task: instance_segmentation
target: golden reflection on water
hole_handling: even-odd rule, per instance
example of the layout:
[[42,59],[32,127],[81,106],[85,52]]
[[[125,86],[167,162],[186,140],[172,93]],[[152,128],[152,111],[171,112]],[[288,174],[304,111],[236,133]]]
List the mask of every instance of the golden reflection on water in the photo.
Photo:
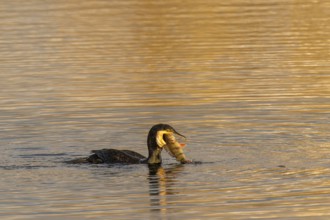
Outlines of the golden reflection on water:
[[[329,216],[329,132],[330,86],[329,61],[330,42],[329,15],[330,5],[328,1],[215,1],[211,0],[190,2],[176,1],[97,1],[62,1],[5,1],[0,8],[0,60],[0,120],[1,127],[0,144],[2,152],[0,166],[3,171],[2,194],[0,206],[4,211],[0,216],[7,219],[30,217],[35,219],[48,217],[90,217],[147,218],[152,213],[164,218],[200,218],[204,217],[242,219],[249,217],[262,218],[320,218]],[[193,159],[209,162],[199,166],[165,166],[151,172],[138,168],[98,167],[68,168],[59,163],[65,156],[85,155],[94,148],[130,148],[146,154],[145,137],[150,126],[159,122],[168,122],[188,136],[187,155]],[[165,162],[171,161],[165,156]]]

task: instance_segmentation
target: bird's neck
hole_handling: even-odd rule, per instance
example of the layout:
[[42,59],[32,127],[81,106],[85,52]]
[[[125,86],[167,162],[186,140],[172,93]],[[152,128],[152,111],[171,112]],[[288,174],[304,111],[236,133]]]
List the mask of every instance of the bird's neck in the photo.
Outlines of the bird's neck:
[[150,164],[160,164],[162,162],[161,153],[161,149],[157,147],[156,149],[150,152],[149,151],[149,155],[147,159],[147,163]]

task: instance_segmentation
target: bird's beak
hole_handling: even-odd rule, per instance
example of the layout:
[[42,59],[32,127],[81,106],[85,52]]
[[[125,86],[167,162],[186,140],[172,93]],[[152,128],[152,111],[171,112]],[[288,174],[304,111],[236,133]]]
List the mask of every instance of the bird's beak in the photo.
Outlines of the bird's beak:
[[184,138],[185,139],[187,139],[185,136],[179,133],[173,129],[173,133],[178,135]]
[[171,131],[161,130],[157,132],[156,140],[157,144],[160,148],[164,147],[166,144],[166,143],[163,137],[165,135],[163,134],[168,134],[173,135],[173,133],[176,134],[184,138],[185,140],[186,138],[186,137],[173,129],[173,132]]

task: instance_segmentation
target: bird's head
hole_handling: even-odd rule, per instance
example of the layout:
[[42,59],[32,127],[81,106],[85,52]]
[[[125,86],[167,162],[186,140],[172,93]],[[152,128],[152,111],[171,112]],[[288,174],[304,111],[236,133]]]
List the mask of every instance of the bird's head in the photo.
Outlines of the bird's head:
[[161,163],[161,158],[160,154],[163,148],[166,144],[165,140],[164,139],[164,135],[171,135],[176,134],[185,138],[185,136],[177,132],[174,128],[167,124],[157,124],[152,127],[149,132],[147,140],[149,156],[148,159],[148,163]]

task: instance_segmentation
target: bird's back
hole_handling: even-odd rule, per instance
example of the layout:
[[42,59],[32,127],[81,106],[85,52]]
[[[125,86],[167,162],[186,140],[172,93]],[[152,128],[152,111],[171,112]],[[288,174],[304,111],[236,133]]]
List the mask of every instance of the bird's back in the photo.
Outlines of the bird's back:
[[122,163],[133,164],[140,163],[141,160],[146,158],[144,156],[136,152],[130,150],[126,150],[106,149],[102,149],[100,150],[94,150],[92,151],[93,155],[89,156],[87,160],[92,163]]

